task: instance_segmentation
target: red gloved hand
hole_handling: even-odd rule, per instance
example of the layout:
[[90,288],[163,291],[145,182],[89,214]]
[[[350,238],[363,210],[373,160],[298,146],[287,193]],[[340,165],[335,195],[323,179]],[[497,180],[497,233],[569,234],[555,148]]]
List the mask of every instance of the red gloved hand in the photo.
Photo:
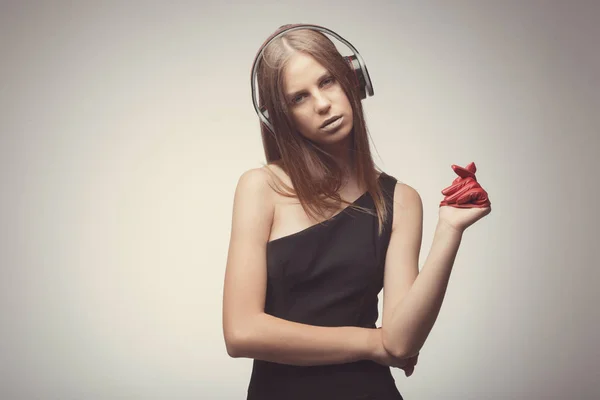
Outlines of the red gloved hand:
[[464,168],[453,164],[452,168],[458,176],[452,183],[453,184],[440,192],[446,197],[441,201],[439,206],[449,206],[459,208],[481,208],[490,207],[491,203],[488,197],[488,193],[478,184],[475,174],[476,170],[475,162],[471,162]]

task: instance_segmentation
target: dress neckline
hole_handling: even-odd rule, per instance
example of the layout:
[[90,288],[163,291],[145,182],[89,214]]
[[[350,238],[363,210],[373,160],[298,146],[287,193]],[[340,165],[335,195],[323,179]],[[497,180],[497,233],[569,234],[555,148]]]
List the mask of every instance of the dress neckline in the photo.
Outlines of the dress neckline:
[[[286,239],[290,239],[301,235],[332,222],[340,216],[347,213],[351,206],[356,205],[369,195],[369,191],[365,191],[365,192],[337,213],[330,217],[322,221],[305,228],[293,233],[288,234],[284,236],[267,241],[267,247],[271,246],[272,244],[285,241]],[[382,178],[385,174],[384,172],[381,172],[377,179],[378,184]]]

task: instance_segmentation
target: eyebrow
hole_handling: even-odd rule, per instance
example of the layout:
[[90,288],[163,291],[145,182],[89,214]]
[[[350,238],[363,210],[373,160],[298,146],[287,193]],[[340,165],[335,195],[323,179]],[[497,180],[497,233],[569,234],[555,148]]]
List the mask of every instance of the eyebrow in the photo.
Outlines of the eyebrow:
[[[331,74],[329,71],[325,71],[327,72],[322,73],[317,80],[319,82],[328,77],[332,75]],[[300,89],[302,90],[298,90],[287,94],[285,95],[290,98],[290,99],[295,97],[298,94],[304,91],[304,89]]]

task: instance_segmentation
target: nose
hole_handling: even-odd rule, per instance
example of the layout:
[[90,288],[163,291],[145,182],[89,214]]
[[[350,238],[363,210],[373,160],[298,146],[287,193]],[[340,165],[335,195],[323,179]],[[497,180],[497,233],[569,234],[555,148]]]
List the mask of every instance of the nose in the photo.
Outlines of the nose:
[[315,111],[319,113],[324,113],[328,111],[331,106],[331,102],[324,94],[319,92],[315,96]]

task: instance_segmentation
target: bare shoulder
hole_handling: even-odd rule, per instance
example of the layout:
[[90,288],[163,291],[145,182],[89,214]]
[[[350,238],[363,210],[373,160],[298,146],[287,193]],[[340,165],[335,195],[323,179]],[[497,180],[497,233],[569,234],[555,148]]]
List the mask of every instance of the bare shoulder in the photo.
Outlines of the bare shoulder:
[[243,213],[257,217],[261,217],[264,222],[272,223],[273,218],[276,205],[282,202],[282,198],[277,191],[291,184],[290,179],[280,166],[272,164],[247,170],[242,173],[238,180],[235,192],[234,205],[234,214]]
[[273,188],[276,183],[277,179],[281,179],[282,172],[271,166],[254,168],[244,171],[239,178],[236,189],[236,200],[241,201],[255,199],[264,201],[266,206],[273,203],[275,193]]
[[397,182],[394,193],[394,202],[399,204],[401,207],[405,207],[409,208],[418,205],[422,205],[422,200],[417,190],[413,187],[405,183]]
[[269,190],[270,176],[264,168],[255,168],[244,171],[241,175],[238,180],[236,191],[246,195],[255,195],[257,194],[262,195],[267,194]]
[[400,223],[408,218],[419,220],[420,218],[422,220],[423,209],[422,198],[415,188],[405,183],[397,182],[394,193],[394,208],[393,229]]

